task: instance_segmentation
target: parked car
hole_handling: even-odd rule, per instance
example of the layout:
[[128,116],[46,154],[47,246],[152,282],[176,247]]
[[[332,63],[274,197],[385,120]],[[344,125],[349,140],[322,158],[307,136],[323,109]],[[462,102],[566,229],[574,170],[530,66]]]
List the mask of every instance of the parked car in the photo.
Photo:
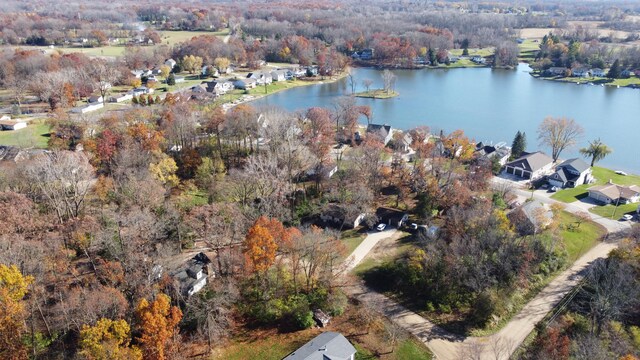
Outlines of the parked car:
[[386,224],[382,223],[381,223],[375,228],[379,231],[381,231],[385,230],[386,226]]
[[615,171],[615,173],[619,175],[626,176],[627,174],[626,172],[622,171]]
[[548,190],[551,192],[557,192],[558,190],[559,189],[555,186],[553,186]]
[[633,219],[633,215],[628,214],[624,214],[620,220],[623,221],[628,221]]
[[411,229],[416,230],[418,229],[418,225],[416,223],[412,223],[411,225]]

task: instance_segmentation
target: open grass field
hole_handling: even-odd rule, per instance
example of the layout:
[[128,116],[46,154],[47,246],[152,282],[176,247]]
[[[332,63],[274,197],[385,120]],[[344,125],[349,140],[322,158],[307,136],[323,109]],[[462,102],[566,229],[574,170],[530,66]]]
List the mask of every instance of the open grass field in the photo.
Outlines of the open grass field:
[[48,145],[50,126],[40,121],[38,122],[30,122],[26,128],[14,131],[0,131],[0,145],[11,146],[16,146],[26,148],[47,148]]
[[366,238],[366,233],[361,233],[356,230],[348,230],[343,232],[342,231],[341,240],[346,248],[346,256],[349,256],[360,244]]
[[567,203],[573,202],[588,196],[588,192],[587,189],[596,185],[602,185],[606,183],[611,179],[614,184],[625,185],[636,185],[640,186],[640,176],[630,174],[625,176],[616,174],[614,170],[604,168],[596,166],[592,168],[593,177],[597,180],[594,184],[583,185],[573,188],[560,190],[550,198]]
[[564,246],[568,256],[568,263],[571,264],[583,255],[590,249],[597,244],[598,240],[606,234],[606,229],[594,222],[590,221],[581,223],[578,227],[576,216],[563,210],[559,215],[557,219],[562,226],[561,234]]
[[635,215],[638,208],[640,204],[636,203],[629,204],[623,204],[616,207],[615,204],[593,207],[589,211],[597,215],[608,218],[616,220],[621,218],[623,214],[628,214]]

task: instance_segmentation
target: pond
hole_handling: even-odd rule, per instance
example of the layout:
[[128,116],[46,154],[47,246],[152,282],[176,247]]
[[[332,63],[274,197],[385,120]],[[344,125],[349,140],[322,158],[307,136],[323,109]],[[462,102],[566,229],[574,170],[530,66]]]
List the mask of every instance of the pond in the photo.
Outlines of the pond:
[[[598,164],[606,167],[640,174],[640,90],[564,83],[536,79],[529,75],[530,68],[525,64],[521,64],[514,70],[496,70],[488,68],[427,69],[419,70],[393,70],[397,78],[394,89],[401,95],[391,99],[357,99],[358,104],[370,105],[373,111],[373,122],[386,123],[400,129],[409,129],[419,126],[428,126],[433,133],[462,129],[470,138],[487,143],[511,142],[517,130],[527,132],[527,151],[543,150],[550,154],[550,149],[540,148],[535,130],[546,116],[574,118],[585,130],[585,135],[576,148],[563,152],[561,158],[579,156],[577,148],[587,146],[587,141],[599,138],[615,151]],[[337,82],[295,88],[253,101],[254,106],[275,105],[293,111],[316,106],[332,108],[336,98],[350,94],[347,78]],[[381,70],[366,68],[354,69],[354,78],[358,85],[357,91],[363,91],[362,80],[369,79],[373,81],[372,89],[382,87]]]

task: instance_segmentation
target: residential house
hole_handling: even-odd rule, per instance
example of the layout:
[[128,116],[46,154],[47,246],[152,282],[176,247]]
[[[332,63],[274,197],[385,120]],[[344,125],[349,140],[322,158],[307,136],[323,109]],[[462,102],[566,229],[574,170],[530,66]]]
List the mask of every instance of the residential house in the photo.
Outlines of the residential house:
[[204,83],[207,85],[207,91],[213,93],[217,95],[221,95],[225,94],[229,91],[233,90],[234,86],[232,82],[224,80],[219,80],[215,81],[212,81]]
[[176,84],[179,83],[184,83],[185,81],[185,77],[183,76],[174,76],[174,79]]
[[500,165],[504,166],[508,160],[511,155],[511,148],[504,143],[499,143],[495,145],[485,145],[481,142],[476,144],[476,155],[481,157],[485,157],[490,160],[497,159]]
[[184,297],[189,297],[198,292],[206,285],[209,277],[215,277],[215,273],[210,267],[211,262],[207,255],[201,252],[187,261],[183,266],[176,271],[172,273],[172,276],[177,283],[180,292]]
[[136,78],[138,78],[138,79],[142,77],[145,71],[143,70],[131,70],[131,74]]
[[506,215],[518,233],[522,235],[529,235],[536,234],[550,225],[553,219],[553,212],[548,207],[548,206],[539,201],[529,201],[524,204],[516,208]]
[[599,202],[606,204],[622,204],[635,203],[640,201],[640,186],[634,185],[628,186],[616,185],[610,180],[607,184],[603,185],[594,186],[588,189],[589,197]]
[[407,152],[411,151],[411,146],[413,142],[413,138],[409,132],[404,132],[401,137],[397,146],[398,149],[403,152]]
[[143,86],[141,86],[141,87],[133,89],[131,92],[133,96],[138,96],[144,94],[153,94],[154,90],[154,89]]
[[374,49],[370,48],[366,48],[368,49],[364,49],[359,52],[357,52],[357,51],[352,54],[352,58],[355,59],[365,60],[369,60],[373,59],[374,53]]
[[249,89],[255,88],[257,85],[257,80],[252,78],[244,78],[242,79],[238,79],[234,81],[234,86],[238,89],[246,90]]
[[355,355],[357,351],[353,346],[342,334],[335,332],[323,332],[284,358],[282,360],[355,360]]
[[208,88],[205,82],[201,84],[199,84],[192,87],[190,89],[193,94],[205,94],[208,92]]
[[272,76],[268,73],[256,72],[252,72],[254,73],[248,73],[247,78],[256,80],[258,85],[270,84],[273,80]]
[[383,223],[389,226],[394,226],[392,227],[400,228],[408,219],[408,215],[406,212],[399,210],[385,207],[381,207],[376,210],[376,214],[379,223]]
[[595,68],[590,70],[592,76],[595,77],[605,77],[606,75],[605,71],[603,69],[597,68]]
[[367,136],[372,136],[378,138],[385,146],[391,140],[393,135],[392,132],[392,128],[390,125],[370,124],[367,127],[366,132]]
[[272,78],[272,80],[277,82],[279,81],[283,81],[287,80],[287,70],[273,70],[275,71],[271,71],[270,74]]
[[328,204],[324,209],[320,215],[320,219],[324,222],[332,225],[336,227],[354,228],[358,227],[365,218],[366,214],[360,212],[358,213],[348,214],[346,209],[340,205],[334,204]]
[[593,181],[591,167],[584,161],[578,158],[574,158],[565,161],[556,167],[556,171],[551,175],[549,176],[548,181],[551,186],[555,186],[559,188],[571,187],[572,188],[576,186],[589,183]]
[[18,130],[27,127],[27,123],[23,120],[12,120],[8,119],[10,120],[0,120],[0,130]]
[[587,77],[590,75],[590,71],[589,69],[584,67],[582,67],[578,68],[572,69],[572,76],[575,77]]
[[477,64],[486,64],[486,59],[484,57],[478,56],[473,56],[471,59],[471,61]]
[[173,59],[170,58],[165,61],[164,64],[168,66],[172,69],[176,66],[177,62]]
[[544,73],[547,75],[554,76],[563,76],[567,73],[568,69],[564,67],[552,67],[544,71]]
[[116,103],[118,103],[123,102],[128,100],[132,100],[133,96],[132,94],[119,94],[109,97],[109,102]]
[[640,69],[637,69],[633,70],[633,72],[636,77],[640,77]]
[[89,97],[88,100],[89,103],[100,103],[104,102],[104,98],[102,96],[98,95],[93,95]]
[[327,164],[319,164],[311,168],[304,173],[308,179],[328,179],[332,177],[338,170],[338,166],[334,163]]
[[532,153],[526,153],[519,158],[505,164],[505,171],[510,174],[526,179],[536,179],[544,175],[553,168],[553,159],[542,152],[536,152]]
[[70,111],[73,113],[78,113],[83,114],[101,109],[105,106],[104,105],[101,101],[101,103],[97,103],[91,104],[86,105],[73,108]]
[[620,72],[620,77],[623,78],[628,78],[633,74],[631,70],[629,69],[625,69]]

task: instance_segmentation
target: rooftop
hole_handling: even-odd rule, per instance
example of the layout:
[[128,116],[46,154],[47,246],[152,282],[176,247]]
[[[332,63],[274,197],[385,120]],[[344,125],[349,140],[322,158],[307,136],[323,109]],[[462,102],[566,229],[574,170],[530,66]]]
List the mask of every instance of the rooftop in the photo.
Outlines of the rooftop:
[[335,332],[324,332],[314,338],[298,349],[293,352],[282,360],[349,360],[357,351],[353,346],[342,334]]

